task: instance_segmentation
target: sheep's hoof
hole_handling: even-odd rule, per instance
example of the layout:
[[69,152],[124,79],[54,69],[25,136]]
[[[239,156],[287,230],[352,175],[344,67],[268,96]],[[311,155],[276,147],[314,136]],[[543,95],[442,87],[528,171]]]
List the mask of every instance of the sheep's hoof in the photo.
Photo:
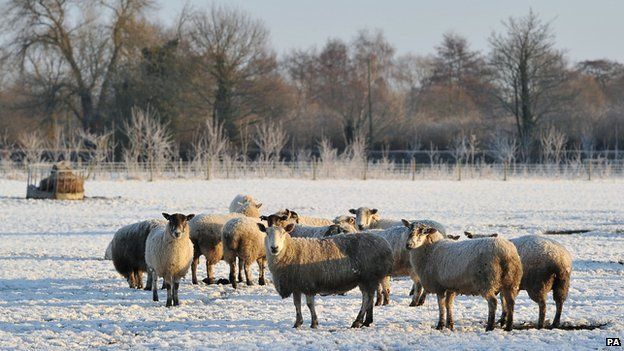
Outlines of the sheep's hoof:
[[217,284],[221,285],[225,285],[230,284],[230,281],[229,280],[224,278],[220,278],[217,282]]
[[208,285],[214,284],[215,282],[214,278],[205,278],[201,281],[204,281],[202,282]]
[[507,326],[503,329],[506,331],[512,331],[513,327],[512,325],[508,326]]
[[390,300],[384,300],[383,303],[384,306],[386,306],[390,304]]
[[151,286],[147,286],[142,289],[145,291],[151,291],[152,289],[152,287]]
[[485,330],[486,332],[491,331],[495,330],[494,329],[494,325],[488,325]]
[[172,305],[172,301],[168,299],[166,303],[166,307],[171,307]]
[[454,331],[454,324],[450,323],[452,324],[447,324],[446,327],[447,328],[451,331]]
[[258,284],[262,286],[266,285],[265,279],[263,278],[259,278]]
[[363,324],[361,321],[357,320],[356,321],[355,320],[351,326],[351,328],[361,328]]
[[198,280],[196,279],[192,279],[192,283],[193,285],[197,285],[198,284]]
[[315,329],[319,328],[318,327],[318,322],[312,322],[310,326],[310,328]]
[[156,302],[160,301],[159,300],[159,298],[157,297],[153,297],[153,301]]
[[411,307],[419,306],[418,302],[412,300],[409,305]]
[[382,305],[382,301],[379,299],[375,302],[375,306],[380,306]]
[[444,328],[444,324],[440,323],[438,323],[436,327],[436,330],[443,330]]
[[252,286],[255,284],[251,281],[246,281],[246,285],[248,286]]
[[294,325],[293,328],[299,328],[303,323],[302,319],[301,321],[297,320]]

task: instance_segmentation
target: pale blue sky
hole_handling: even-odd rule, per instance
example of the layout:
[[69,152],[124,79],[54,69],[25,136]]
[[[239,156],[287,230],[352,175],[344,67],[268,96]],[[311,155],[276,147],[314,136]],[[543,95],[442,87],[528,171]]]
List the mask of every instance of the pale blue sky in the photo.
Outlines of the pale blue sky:
[[[501,21],[511,16],[524,16],[531,8],[546,20],[552,20],[560,48],[566,49],[571,62],[587,59],[609,58],[624,62],[624,0],[530,0],[526,1],[496,0],[442,0],[438,1],[380,0],[343,1],[335,0],[235,0],[227,1],[189,0],[190,4],[198,8],[206,8],[212,3],[226,4],[246,10],[254,17],[262,20],[270,30],[272,45],[280,55],[294,48],[322,47],[328,38],[339,38],[350,40],[360,28],[380,28],[399,53],[413,52],[419,54],[432,53],[445,31],[453,31],[467,37],[473,48],[488,52],[488,38],[492,31],[501,31]],[[185,1],[175,1],[159,0],[159,16],[170,22],[183,8]]]

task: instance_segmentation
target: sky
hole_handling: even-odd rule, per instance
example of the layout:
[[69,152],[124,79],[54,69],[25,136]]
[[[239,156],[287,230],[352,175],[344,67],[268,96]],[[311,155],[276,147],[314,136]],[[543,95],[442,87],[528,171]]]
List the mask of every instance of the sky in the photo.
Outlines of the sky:
[[[559,48],[567,51],[568,58],[573,62],[589,59],[607,58],[624,62],[624,0],[543,0],[539,1],[483,0],[441,0],[437,1],[393,0],[246,0],[213,1],[209,0],[189,0],[188,3],[198,9],[207,8],[213,3],[232,6],[248,12],[252,17],[262,20],[270,31],[272,45],[280,56],[294,49],[303,49],[315,46],[320,49],[329,38],[352,39],[360,28],[381,29],[400,55],[409,52],[421,55],[433,53],[445,32],[453,31],[467,38],[472,48],[484,52],[488,52],[488,39],[493,31],[500,32],[504,29],[502,21],[512,16],[517,17],[526,15],[531,8],[543,19],[552,23]],[[173,22],[186,2],[182,0],[159,0],[158,14],[163,20]]]

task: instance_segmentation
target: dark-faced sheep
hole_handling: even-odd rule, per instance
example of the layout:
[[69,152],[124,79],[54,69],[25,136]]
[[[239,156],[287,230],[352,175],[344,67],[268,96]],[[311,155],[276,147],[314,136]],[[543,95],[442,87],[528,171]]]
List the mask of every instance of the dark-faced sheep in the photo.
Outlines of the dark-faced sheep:
[[493,330],[494,326],[497,301],[496,296],[499,292],[504,302],[502,307],[506,315],[505,330],[511,330],[513,325],[513,314],[515,301],[522,277],[522,265],[517,251],[514,245],[507,240],[500,238],[486,238],[469,241],[455,241],[447,239],[434,228],[421,225],[414,222],[410,224],[410,234],[406,245],[410,252],[412,265],[419,277],[424,289],[428,292],[437,294],[439,310],[437,329],[442,329],[446,327],[452,330],[454,326],[453,315],[453,303],[456,294],[479,295],[486,299],[488,303],[488,319],[486,331]]
[[193,214],[185,215],[177,213],[172,215],[163,212],[163,216],[167,221],[167,225],[155,227],[150,233],[146,242],[145,253],[145,260],[152,273],[152,286],[153,300],[158,302],[157,283],[158,277],[163,277],[167,288],[167,307],[179,305],[179,301],[178,292],[180,279],[184,277],[189,269],[193,258],[193,246],[190,240],[188,221],[193,218]]
[[389,274],[392,268],[392,252],[387,242],[382,238],[371,234],[363,233],[352,235],[338,235],[322,239],[310,238],[293,238],[287,233],[295,228],[293,223],[284,228],[277,226],[266,228],[261,222],[258,226],[259,230],[267,233],[265,241],[266,254],[276,290],[282,298],[287,298],[292,294],[296,312],[295,328],[301,327],[303,320],[301,309],[301,296],[305,294],[312,321],[311,328],[318,328],[318,319],[315,309],[315,294],[337,294],[346,292],[358,286],[362,293],[362,305],[352,327],[369,326],[373,321],[373,302],[375,290],[383,278]]

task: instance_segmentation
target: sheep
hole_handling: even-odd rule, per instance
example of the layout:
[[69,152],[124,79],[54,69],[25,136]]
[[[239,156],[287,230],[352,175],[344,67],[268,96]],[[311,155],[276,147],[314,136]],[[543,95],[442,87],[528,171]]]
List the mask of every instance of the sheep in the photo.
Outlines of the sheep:
[[354,216],[344,215],[339,215],[334,218],[333,223],[336,224],[347,223],[356,228],[357,228],[355,218]]
[[[346,233],[354,233],[358,230],[346,221],[341,223],[322,226],[311,226],[296,224],[294,228],[290,233],[291,237],[313,237],[320,238]],[[285,227],[286,225],[291,223],[287,215],[277,215],[273,214],[268,216],[261,216],[260,219],[267,221],[268,226],[278,226]]]
[[241,217],[232,219],[225,223],[223,227],[221,240],[223,244],[223,259],[229,264],[230,270],[229,279],[233,288],[237,289],[236,270],[236,260],[238,257],[239,263],[239,276],[240,274],[240,263],[244,265],[245,276],[247,285],[253,285],[250,267],[252,262],[257,262],[259,269],[259,274],[258,285],[265,285],[265,273],[266,259],[264,247],[264,240],[265,234],[258,229],[257,223],[261,223],[259,219],[247,217]]
[[196,216],[189,222],[190,228],[190,237],[194,247],[194,252],[193,261],[191,266],[192,280],[192,284],[198,284],[197,273],[197,268],[200,256],[204,255],[206,259],[206,263],[207,277],[202,281],[207,284],[215,284],[214,266],[223,259],[223,248],[221,240],[221,232],[224,224],[230,219],[244,217],[244,215],[239,213],[231,213],[229,214],[200,214]]
[[334,224],[331,220],[323,218],[306,216],[300,216],[297,212],[287,209],[281,210],[273,214],[276,215],[283,215],[287,216],[288,220],[293,223],[305,225],[310,226],[324,226]]
[[513,316],[515,300],[518,293],[522,277],[522,265],[516,248],[510,241],[500,238],[485,238],[468,241],[455,241],[447,239],[436,229],[419,223],[404,221],[404,225],[409,227],[410,234],[405,245],[410,251],[410,260],[413,268],[419,276],[421,284],[427,292],[436,293],[438,298],[439,314],[437,329],[441,330],[446,326],[450,331],[454,329],[453,312],[453,302],[456,294],[479,295],[488,301],[488,319],[486,331],[493,330],[497,302],[496,296],[500,291],[503,301],[502,308],[506,316],[505,330],[510,331],[513,326]]
[[152,277],[152,285],[153,301],[158,301],[157,284],[158,277],[163,277],[167,290],[167,296],[166,307],[177,306],[179,302],[178,292],[180,279],[184,277],[189,270],[193,257],[193,245],[190,239],[188,222],[194,217],[194,214],[185,215],[177,213],[171,215],[163,212],[163,217],[167,220],[167,224],[158,226],[151,230],[145,245],[145,260],[151,271]]
[[[533,235],[529,235],[509,240],[516,246],[522,263],[523,274],[519,290],[526,290],[529,296],[539,307],[539,312],[537,328],[540,329],[544,327],[546,310],[546,301],[548,292],[553,290],[553,299],[556,305],[556,312],[550,328],[559,328],[563,304],[567,298],[572,268],[572,256],[564,246],[551,239]],[[481,235],[466,233],[466,237],[473,238]],[[503,311],[500,322],[504,324],[506,316]],[[488,236],[496,236],[496,233]]]
[[256,217],[256,218],[260,216],[259,210],[263,203],[256,202],[251,195],[245,195],[239,194],[233,199],[229,207],[229,213],[241,213],[249,217]]
[[[146,241],[151,230],[160,225],[166,223],[162,220],[152,219],[154,220],[147,220],[127,225],[119,229],[114,235],[109,245],[110,249],[110,256],[117,271],[127,279],[130,288],[143,289],[142,273],[149,270],[145,260],[145,249]],[[145,287],[146,291],[151,289],[151,280],[149,276]]]
[[[349,212],[356,215],[355,222],[356,220],[356,226],[359,230],[372,229],[386,229],[403,225],[400,219],[398,220],[381,218],[379,214],[378,209],[365,207],[361,207],[357,209],[350,209]],[[445,226],[438,222],[427,219],[425,220],[420,220],[419,222],[438,229],[443,235],[446,235],[446,230]]]
[[351,327],[370,326],[373,321],[373,295],[381,280],[390,273],[393,263],[392,252],[387,242],[381,237],[366,233],[354,235],[338,235],[322,239],[314,238],[292,238],[289,233],[295,226],[291,223],[284,228],[277,226],[267,228],[259,222],[258,229],[266,234],[265,245],[266,255],[268,259],[268,266],[273,278],[276,290],[282,298],[287,298],[292,294],[296,312],[295,328],[299,328],[303,322],[301,310],[301,295],[304,294],[311,316],[311,328],[318,328],[318,322],[314,298],[316,294],[326,295],[346,292],[358,286],[362,294],[362,302],[360,310]]

